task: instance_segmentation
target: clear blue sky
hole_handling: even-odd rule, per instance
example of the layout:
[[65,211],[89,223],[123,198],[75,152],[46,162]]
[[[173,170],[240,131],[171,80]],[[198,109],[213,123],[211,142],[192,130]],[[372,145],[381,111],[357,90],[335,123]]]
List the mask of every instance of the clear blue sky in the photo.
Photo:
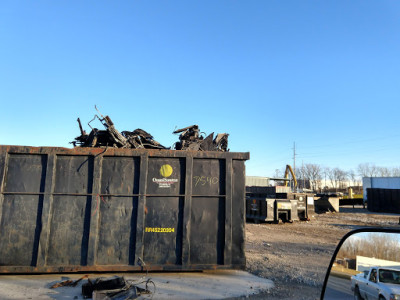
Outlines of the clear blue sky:
[[228,132],[231,152],[250,152],[251,160],[246,163],[248,175],[271,176],[288,163],[292,164],[294,141],[297,149],[297,163],[316,163],[325,166],[349,169],[366,162],[388,167],[400,165],[400,1],[271,1],[132,1],[33,1],[3,0],[0,4],[0,85],[1,117],[0,144],[71,147],[69,143],[80,133],[76,120],[79,116],[85,125],[95,115],[94,104],[98,106],[103,114],[111,117],[119,130],[145,129],[164,145],[171,146],[178,138],[171,134],[174,129],[197,123],[203,132]]

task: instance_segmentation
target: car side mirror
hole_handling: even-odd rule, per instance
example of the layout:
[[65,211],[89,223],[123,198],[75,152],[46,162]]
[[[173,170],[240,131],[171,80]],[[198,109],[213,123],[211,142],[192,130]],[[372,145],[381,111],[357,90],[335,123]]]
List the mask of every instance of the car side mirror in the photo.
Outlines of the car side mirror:
[[[375,291],[379,291],[376,296],[376,299],[400,299],[400,229],[386,228],[363,228],[352,231],[345,235],[339,243],[333,255],[325,277],[324,284],[321,293],[321,299],[327,300],[338,299],[363,299],[368,297],[368,290],[373,284]],[[376,278],[375,283],[370,280],[370,272],[376,273]]]

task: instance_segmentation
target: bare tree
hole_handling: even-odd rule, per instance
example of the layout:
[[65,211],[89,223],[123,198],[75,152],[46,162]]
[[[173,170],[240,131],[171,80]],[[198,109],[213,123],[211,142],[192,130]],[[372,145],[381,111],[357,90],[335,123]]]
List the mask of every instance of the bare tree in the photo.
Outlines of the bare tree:
[[329,178],[330,168],[328,167],[324,167],[322,170],[322,175],[324,179],[324,184],[323,188],[325,192],[327,191],[329,187],[328,188],[327,182],[327,178]]
[[314,164],[305,164],[304,167],[304,178],[309,180],[312,189],[315,190],[319,189],[320,187],[322,176],[322,169],[320,165]]
[[284,176],[280,173],[282,172],[278,169],[275,169],[275,172],[274,177],[277,178],[281,178]]
[[400,176],[400,167],[390,167],[376,166],[375,164],[365,163],[361,163],[363,164],[359,164],[357,170],[360,176],[363,177],[378,177],[376,176],[385,177],[396,177]]
[[400,167],[393,167],[392,170],[392,176],[395,177],[400,177]]
[[390,177],[392,174],[392,170],[386,167],[376,167],[376,170],[377,176],[384,177]]
[[354,258],[358,255],[380,259],[395,261],[400,261],[400,253],[398,250],[400,246],[398,234],[379,233],[371,233],[367,235],[362,235],[356,234],[347,239],[340,249],[338,253],[337,257],[346,258]]
[[356,184],[356,175],[353,169],[349,170],[347,173],[348,177],[350,180],[350,185],[351,185],[355,186]]
[[348,176],[347,177],[347,172],[341,169],[337,168],[335,168],[335,171],[337,179],[339,183],[339,188],[343,189],[347,187],[346,183]]
[[339,168],[335,168],[333,169],[329,169],[327,174],[330,180],[331,184],[335,189],[336,192],[337,190],[338,189],[342,189],[346,187],[347,174],[346,171],[343,170]]
[[305,189],[307,189],[311,188],[309,179],[307,178],[306,178],[305,174],[306,174],[304,165],[300,166],[302,167],[297,167],[296,170],[296,178],[298,183],[298,187],[301,189],[307,188]]
[[377,175],[377,166],[376,168],[375,164],[365,163],[361,163],[363,164],[359,164],[357,168],[358,172],[361,177],[376,177]]
[[327,175],[330,181],[332,187],[335,188],[336,191],[337,187],[337,181],[335,179],[335,174],[334,169],[327,168],[326,173],[327,171]]
[[359,194],[361,191],[361,183],[362,179],[359,175],[358,177],[357,175],[353,169],[352,169],[347,172],[348,176],[348,177],[351,181],[353,186],[355,187],[356,186]]

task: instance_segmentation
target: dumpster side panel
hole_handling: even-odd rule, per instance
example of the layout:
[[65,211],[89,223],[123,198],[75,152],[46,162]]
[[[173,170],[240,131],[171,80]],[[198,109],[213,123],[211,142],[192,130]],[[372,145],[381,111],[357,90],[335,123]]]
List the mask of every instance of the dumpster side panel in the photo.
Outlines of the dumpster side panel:
[[91,156],[70,156],[60,155],[57,156],[56,167],[55,184],[54,191],[55,193],[78,194],[89,194],[92,192],[93,176],[93,162],[94,158]]
[[143,251],[143,260],[156,265],[182,265],[182,229],[184,202],[182,197],[185,193],[185,171],[186,173],[185,159],[181,158],[170,158],[150,157],[148,163],[146,198],[144,208],[144,228]]
[[100,220],[96,261],[97,265],[134,265],[134,258],[136,230],[136,225],[138,198],[136,197],[115,197],[109,196],[107,197],[97,198],[97,200],[99,207]]
[[245,243],[245,231],[243,230],[245,218],[245,185],[243,180],[245,179],[245,166],[243,161],[233,160],[233,182],[232,215],[233,213],[232,221],[232,263],[236,265],[240,265],[245,266],[245,251],[244,247]]
[[191,238],[190,245],[190,262],[193,264],[209,264],[214,265],[223,264],[224,245],[225,235],[224,229],[225,223],[225,198],[195,197],[192,201],[191,224],[191,230],[190,234]]
[[113,271],[180,270],[227,268],[245,268],[244,239],[245,210],[244,205],[244,161],[249,158],[247,153],[228,153],[187,151],[78,148],[71,149],[47,147],[0,146],[0,273],[24,273]]
[[96,256],[96,264],[101,265],[134,265],[135,257],[135,249],[138,197],[139,189],[140,159],[137,157],[111,157],[107,156],[102,159],[101,172],[101,176],[100,195],[96,195],[96,210],[90,214],[94,217],[98,217],[99,221],[98,238]]
[[[44,191],[44,181],[46,170],[47,157],[43,155],[9,154],[8,159],[7,166],[3,163],[4,180],[3,189],[5,193],[3,197],[2,208],[2,213],[0,227],[0,265],[26,265],[31,266],[36,264],[36,255],[38,246],[37,239],[41,229],[40,217],[43,204],[43,195],[39,194]],[[23,195],[13,194],[18,192]],[[4,161],[5,156],[2,156]]]
[[15,265],[22,266],[31,266],[37,244],[35,244],[35,234],[37,226],[37,211],[41,201],[41,196],[37,195],[7,195],[4,197],[2,217],[0,228],[0,266],[4,265],[5,266]]
[[145,223],[144,246],[143,260],[156,265],[173,264],[182,265],[182,230],[183,200],[178,197],[149,197],[146,199],[145,210]]
[[88,226],[88,220],[90,216],[91,197],[83,196],[67,196],[54,196],[52,215],[50,226],[50,233],[47,264],[51,266],[64,265],[87,265],[87,260]]
[[[219,265],[224,264],[225,232],[226,208],[225,193],[226,189],[225,185],[226,171],[226,161],[222,159],[199,159],[195,158],[193,161],[192,192],[191,214],[190,225],[190,262],[193,264],[202,264]],[[230,231],[225,234],[230,234]]]
[[47,161],[47,157],[44,155],[28,155],[10,154],[8,161],[8,167],[6,173],[4,191],[7,192],[34,193],[38,193],[43,192],[44,188],[44,181]]
[[93,156],[76,156],[58,155],[56,160],[55,173],[54,199],[52,203],[48,255],[46,263],[49,265],[87,265],[87,252],[91,212],[92,196],[91,196],[93,180]]
[[104,157],[102,160],[101,185],[101,195],[131,195],[139,193],[139,180],[140,168],[139,166],[140,162],[139,158],[131,157]]

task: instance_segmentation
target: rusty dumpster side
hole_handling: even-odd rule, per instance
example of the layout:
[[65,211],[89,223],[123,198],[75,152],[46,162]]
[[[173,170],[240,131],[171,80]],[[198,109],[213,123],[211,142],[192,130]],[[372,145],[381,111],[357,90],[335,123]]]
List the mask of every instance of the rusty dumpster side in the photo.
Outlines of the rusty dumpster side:
[[98,271],[184,270],[222,269],[226,268],[241,269],[245,267],[244,237],[245,215],[245,160],[249,159],[249,153],[181,151],[163,150],[100,148],[76,148],[72,149],[51,147],[0,146],[0,273],[28,273]]

